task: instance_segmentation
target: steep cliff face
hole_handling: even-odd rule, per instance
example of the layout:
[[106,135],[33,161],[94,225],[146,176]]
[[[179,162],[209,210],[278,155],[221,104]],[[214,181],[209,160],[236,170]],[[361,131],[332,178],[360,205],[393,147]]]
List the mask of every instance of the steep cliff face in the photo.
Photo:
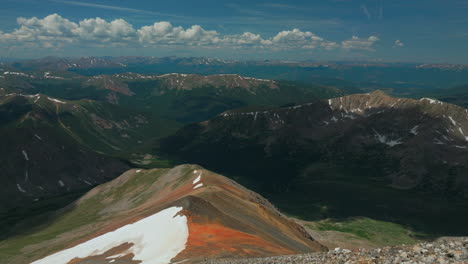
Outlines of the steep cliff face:
[[[115,180],[97,187],[58,214],[51,223],[24,237],[20,236],[0,244],[0,248],[8,252],[15,248],[21,250],[4,259],[18,263],[57,263],[100,263],[104,261],[120,263],[165,263],[183,261],[189,263],[207,259],[282,255],[326,250],[327,249],[314,240],[303,228],[280,213],[264,198],[229,179],[194,165],[182,165],[172,169],[130,170]],[[27,239],[36,236],[42,238],[38,240]]]

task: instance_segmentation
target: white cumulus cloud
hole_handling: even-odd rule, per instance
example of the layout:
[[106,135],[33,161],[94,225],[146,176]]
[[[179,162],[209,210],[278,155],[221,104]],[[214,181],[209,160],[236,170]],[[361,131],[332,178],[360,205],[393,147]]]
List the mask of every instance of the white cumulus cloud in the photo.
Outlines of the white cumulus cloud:
[[18,17],[17,22],[20,27],[10,33],[2,33],[1,39],[4,41],[30,42],[37,41],[48,41],[52,40],[63,41],[71,41],[75,35],[71,32],[79,26],[75,23],[56,14],[52,14],[42,19],[36,17],[28,18]]
[[79,22],[79,26],[71,31],[81,40],[95,40],[105,42],[116,42],[127,41],[132,40],[135,36],[135,29],[129,23],[122,19],[117,19],[113,21],[109,22],[103,19],[99,18],[94,18],[90,19],[86,19]]
[[348,50],[356,50],[373,51],[374,49],[373,47],[376,42],[380,40],[377,36],[371,36],[367,38],[360,38],[356,36],[352,36],[352,38],[344,41],[341,43],[343,49]]
[[176,44],[199,45],[207,45],[219,43],[219,32],[207,30],[198,25],[193,25],[192,27],[185,29],[180,26],[175,27],[169,22],[164,21],[155,23],[149,26],[144,26],[137,31],[138,39],[140,43],[147,44]]
[[60,47],[71,43],[79,45],[103,45],[118,44],[141,47],[151,47],[181,45],[205,47],[246,47],[277,50],[300,49],[316,49],[331,50],[335,49],[372,51],[374,43],[380,39],[374,35],[366,38],[353,37],[340,43],[328,40],[309,31],[303,31],[297,28],[290,30],[281,31],[270,37],[264,37],[259,34],[248,32],[244,32],[240,34],[223,35],[214,30],[208,30],[199,25],[193,25],[186,28],[179,26],[175,26],[165,20],[153,24],[135,28],[124,19],[117,19],[110,21],[100,18],[90,18],[75,22],[69,20],[57,14],[52,14],[42,18],[17,18],[18,27],[10,32],[0,32],[0,42],[7,42],[16,46],[36,46],[48,48]]
[[302,31],[296,28],[292,30],[286,31],[281,31],[270,40],[271,44],[275,46],[286,47],[300,48],[311,49],[319,48],[332,49],[336,48],[339,46],[337,43],[326,40],[324,38],[320,37],[313,33],[308,31]]
[[397,39],[396,41],[395,39],[394,46],[395,47],[403,47],[404,45],[404,44],[401,40]]
[[261,35],[252,33],[250,32],[244,32],[243,34],[237,35],[228,35],[222,38],[221,42],[226,45],[241,46],[253,46],[258,45],[260,46],[267,45],[271,44],[271,41],[266,40],[261,37]]

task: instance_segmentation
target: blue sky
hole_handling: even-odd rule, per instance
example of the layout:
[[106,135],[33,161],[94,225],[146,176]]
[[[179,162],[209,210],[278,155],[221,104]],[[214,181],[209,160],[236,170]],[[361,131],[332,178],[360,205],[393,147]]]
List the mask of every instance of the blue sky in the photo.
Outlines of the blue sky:
[[270,1],[248,0],[228,1],[200,0],[196,1],[180,0],[165,1],[147,0],[124,1],[120,0],[0,0],[0,57],[39,57],[48,55],[63,56],[118,56],[122,55],[183,56],[210,56],[223,58],[244,59],[329,60],[369,60],[468,63],[468,0],[322,0]]

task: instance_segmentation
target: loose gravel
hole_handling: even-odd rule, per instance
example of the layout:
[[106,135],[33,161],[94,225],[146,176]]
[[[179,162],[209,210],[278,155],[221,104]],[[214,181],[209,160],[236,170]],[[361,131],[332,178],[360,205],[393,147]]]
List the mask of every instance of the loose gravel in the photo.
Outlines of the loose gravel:
[[468,237],[460,237],[456,238],[442,238],[430,243],[422,243],[414,245],[405,245],[393,247],[387,247],[371,249],[360,249],[357,251],[352,251],[345,249],[337,248],[328,252],[306,254],[263,258],[243,259],[239,259],[209,260],[202,263],[207,264],[277,264],[281,263],[304,264],[395,264],[468,264]]

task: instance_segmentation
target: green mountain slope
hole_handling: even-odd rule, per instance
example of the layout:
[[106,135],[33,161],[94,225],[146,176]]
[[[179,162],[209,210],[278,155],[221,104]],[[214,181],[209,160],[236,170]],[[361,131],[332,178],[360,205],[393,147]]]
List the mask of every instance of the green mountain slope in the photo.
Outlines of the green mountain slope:
[[112,179],[129,167],[125,162],[100,154],[80,143],[72,130],[62,121],[62,117],[66,111],[60,107],[69,108],[68,115],[80,109],[75,104],[40,95],[27,96],[14,94],[12,95],[0,96],[0,137],[4,139],[0,153],[1,158],[0,165],[2,169],[0,199],[2,201],[0,209],[0,221],[8,223],[25,212],[20,208],[26,208],[39,201],[46,198],[63,194],[71,194],[84,191],[95,185]]
[[1,206],[0,211],[2,215],[12,208],[37,202],[48,197],[84,190],[113,178],[128,168],[128,160],[134,159],[134,153],[145,153],[153,141],[171,131],[174,123],[156,118],[146,112],[130,110],[114,105],[89,100],[71,101],[59,100],[42,94],[30,95],[0,93],[0,136],[5,139],[0,150],[2,173],[2,186],[0,194]]

